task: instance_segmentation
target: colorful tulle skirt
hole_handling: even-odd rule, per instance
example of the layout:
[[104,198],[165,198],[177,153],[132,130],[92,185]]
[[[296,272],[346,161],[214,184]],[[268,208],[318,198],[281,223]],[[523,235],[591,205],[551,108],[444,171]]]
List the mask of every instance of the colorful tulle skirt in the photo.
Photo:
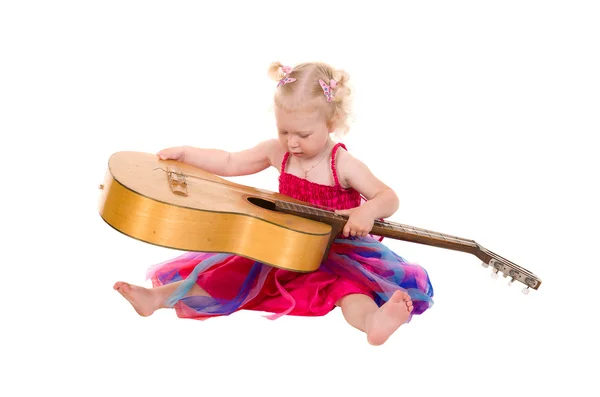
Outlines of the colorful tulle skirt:
[[[275,319],[285,315],[310,316],[322,316],[333,310],[340,299],[349,294],[364,294],[369,296],[381,307],[397,289],[405,291],[412,297],[414,309],[411,315],[420,314],[432,306],[433,289],[426,270],[419,265],[409,263],[378,240],[370,236],[358,238],[340,238],[333,241],[328,257],[315,272],[301,273],[278,268],[247,258],[231,254],[196,252],[189,252],[148,269],[147,277],[155,287],[181,281],[166,303],[175,309],[178,317],[203,320],[211,317],[228,315],[240,310],[252,310],[270,313],[266,318]],[[195,283],[210,296],[190,294]]]

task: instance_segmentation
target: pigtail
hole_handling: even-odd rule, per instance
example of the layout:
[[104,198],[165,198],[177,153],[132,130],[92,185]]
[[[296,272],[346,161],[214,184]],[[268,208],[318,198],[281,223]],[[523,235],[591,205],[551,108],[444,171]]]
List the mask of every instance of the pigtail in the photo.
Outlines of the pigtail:
[[335,87],[333,90],[333,96],[332,101],[334,105],[333,115],[332,118],[336,120],[336,135],[343,136],[350,130],[350,120],[352,104],[351,99],[352,90],[349,84],[350,76],[346,71],[339,69],[331,71],[332,78],[335,82]]
[[283,65],[279,62],[272,62],[269,67],[268,72],[268,76],[272,79],[276,81],[280,81],[285,75],[285,74],[282,69]]
[[343,70],[333,70],[332,77],[336,86],[333,92],[334,96],[333,100],[337,103],[342,103],[346,101],[350,97],[351,93],[351,89],[348,84],[349,78],[349,74]]

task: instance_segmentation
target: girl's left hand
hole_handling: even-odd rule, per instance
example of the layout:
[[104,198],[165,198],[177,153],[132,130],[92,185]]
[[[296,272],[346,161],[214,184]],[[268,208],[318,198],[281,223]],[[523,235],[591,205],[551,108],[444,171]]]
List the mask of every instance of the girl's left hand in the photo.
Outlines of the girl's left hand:
[[336,210],[335,214],[348,216],[348,220],[345,225],[342,232],[344,237],[352,236],[363,237],[369,234],[373,227],[374,223],[374,218],[361,207],[356,207],[346,210]]

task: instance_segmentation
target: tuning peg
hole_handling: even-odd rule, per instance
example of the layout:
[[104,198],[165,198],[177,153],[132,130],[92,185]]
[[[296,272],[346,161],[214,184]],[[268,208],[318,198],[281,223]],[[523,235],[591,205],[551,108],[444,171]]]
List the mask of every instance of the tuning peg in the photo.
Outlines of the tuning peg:
[[485,268],[489,267],[489,264],[485,262],[481,262],[483,263],[481,265]]
[[510,286],[512,285],[515,280],[514,276],[513,278],[512,276],[510,280],[509,280],[507,285]]
[[525,287],[524,287],[521,292],[526,295],[528,295],[530,291],[530,290],[529,286]]
[[498,279],[498,269],[496,268],[495,267],[492,271],[491,277],[494,279]]

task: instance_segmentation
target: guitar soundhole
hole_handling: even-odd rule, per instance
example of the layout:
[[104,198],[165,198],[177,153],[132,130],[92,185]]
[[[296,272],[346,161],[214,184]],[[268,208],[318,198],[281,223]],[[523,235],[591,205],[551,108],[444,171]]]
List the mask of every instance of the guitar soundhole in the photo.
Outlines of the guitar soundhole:
[[247,200],[251,203],[259,207],[272,211],[276,211],[276,206],[273,202],[259,198],[253,197],[248,197]]

